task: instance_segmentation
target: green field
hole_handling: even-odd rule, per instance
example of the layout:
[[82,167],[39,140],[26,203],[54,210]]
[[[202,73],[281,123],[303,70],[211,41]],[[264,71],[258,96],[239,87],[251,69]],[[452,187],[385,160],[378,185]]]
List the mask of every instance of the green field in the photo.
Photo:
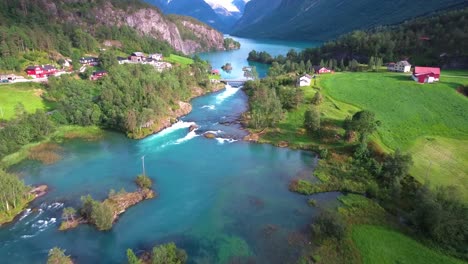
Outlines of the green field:
[[434,186],[446,186],[453,185],[457,186],[463,191],[464,200],[468,200],[468,169],[468,155],[467,140],[461,140],[439,137],[425,137],[417,140],[416,142],[409,150],[413,157],[414,165],[409,172],[421,182],[428,182]]
[[[468,84],[468,78],[442,77],[440,83],[432,84],[419,84],[411,80],[409,75],[394,73],[343,73],[326,76],[321,80],[325,93],[337,101],[353,105],[359,108],[373,111],[382,124],[379,128],[377,141],[383,144],[385,148],[394,150],[398,148],[412,154],[414,158],[414,166],[411,171],[412,175],[422,182],[428,180],[434,186],[445,185],[457,185],[468,195],[467,151],[463,146],[468,145],[468,98],[456,92],[456,88],[463,84]],[[453,75],[463,75],[467,71],[447,71]],[[432,166],[428,166],[432,160]]]
[[352,230],[352,238],[361,254],[363,262],[365,264],[419,264],[461,264],[465,262],[444,255],[434,250],[429,249],[418,242],[400,233],[380,227],[367,225],[354,226]]
[[18,103],[22,103],[28,112],[33,112],[37,109],[46,109],[48,108],[46,104],[40,96],[41,92],[42,92],[40,84],[32,83],[16,83],[18,84],[0,85],[0,118],[8,119],[12,118],[15,114],[15,107]]
[[176,55],[175,54],[171,54],[169,57],[165,57],[165,61],[176,64],[187,65],[193,64],[193,59]]
[[351,104],[360,108],[373,111],[382,124],[378,131],[383,143],[392,149],[399,149],[407,150],[419,138],[425,136],[438,136],[468,140],[468,99],[454,91],[461,84],[468,84],[468,79],[454,79],[444,80],[442,75],[442,82],[434,84],[419,84],[411,80],[409,76],[396,73],[345,73],[328,76],[322,82],[327,94],[337,100]]

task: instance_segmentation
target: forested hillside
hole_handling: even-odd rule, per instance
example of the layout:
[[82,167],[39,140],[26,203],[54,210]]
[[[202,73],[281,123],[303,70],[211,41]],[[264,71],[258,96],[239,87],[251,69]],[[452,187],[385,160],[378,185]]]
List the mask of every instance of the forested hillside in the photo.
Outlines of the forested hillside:
[[[175,50],[184,53],[190,53],[199,50],[224,49],[222,34],[205,25],[191,19],[180,17],[166,18],[155,8],[136,0],[128,1],[121,0],[103,1],[99,0],[89,1],[80,0],[76,1],[41,0],[37,1],[0,1],[0,69],[21,71],[28,63],[44,63],[48,59],[57,60],[65,56],[76,60],[85,53],[98,53],[100,48],[112,45],[127,53],[135,51],[141,51],[149,53],[159,52],[166,55]],[[182,31],[189,31],[193,34],[182,34]],[[106,39],[108,44],[104,45]]]
[[344,64],[348,65],[353,60],[362,63],[367,63],[371,57],[381,58],[385,62],[407,59],[414,65],[441,66],[445,68],[468,68],[468,51],[463,43],[468,43],[468,8],[457,11],[451,11],[429,17],[424,17],[412,20],[396,26],[375,28],[367,31],[355,31],[340,37],[336,40],[326,43],[320,47],[307,49],[299,53],[292,51],[285,57],[281,56],[275,59],[264,53],[251,53],[250,60],[270,63],[276,60],[279,64],[295,63],[300,66],[301,60],[305,65],[309,61],[315,65],[324,63],[331,68],[343,68]]
[[401,0],[393,1],[358,0],[349,1],[337,0],[322,1],[318,0],[282,0],[278,5],[277,1],[263,0],[253,0],[247,4],[245,13],[234,29],[232,34],[244,37],[271,38],[303,40],[328,40],[357,29],[365,29],[381,25],[388,25],[402,22],[408,19],[449,8],[459,8],[468,4],[465,0],[425,0],[405,1]]

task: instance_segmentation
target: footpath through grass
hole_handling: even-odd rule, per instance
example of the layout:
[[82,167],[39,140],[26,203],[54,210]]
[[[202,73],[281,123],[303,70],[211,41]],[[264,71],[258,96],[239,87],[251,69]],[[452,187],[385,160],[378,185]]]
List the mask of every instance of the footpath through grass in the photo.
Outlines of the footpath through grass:
[[10,84],[0,85],[0,117],[8,120],[15,116],[15,108],[19,102],[23,104],[27,112],[31,113],[39,109],[48,109],[48,105],[45,103],[41,97],[43,91],[41,85],[36,83],[18,83],[14,84]]
[[420,243],[402,234],[382,227],[366,225],[353,226],[352,233],[352,238],[360,253],[364,264],[414,264],[462,264],[466,262],[447,256],[426,247]]

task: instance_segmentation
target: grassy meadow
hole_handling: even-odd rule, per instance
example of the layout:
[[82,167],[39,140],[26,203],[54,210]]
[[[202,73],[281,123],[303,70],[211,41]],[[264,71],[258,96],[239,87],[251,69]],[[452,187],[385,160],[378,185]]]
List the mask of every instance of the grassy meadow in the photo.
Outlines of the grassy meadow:
[[48,105],[42,100],[41,95],[43,91],[41,88],[40,84],[34,83],[17,83],[15,84],[0,85],[0,118],[11,119],[15,114],[15,106],[19,103],[23,104],[27,112],[33,112],[37,109],[48,109]]
[[383,145],[383,149],[392,150],[399,149],[412,154],[414,162],[411,172],[414,177],[422,182],[428,181],[434,186],[456,185],[462,190],[464,196],[468,198],[468,168],[468,153],[465,147],[468,143],[468,98],[456,92],[457,87],[468,84],[467,71],[446,71],[445,73],[460,77],[445,77],[442,72],[441,82],[433,84],[419,84],[411,80],[409,74],[389,73],[340,73],[323,77],[320,83],[325,94],[336,101],[355,106],[356,108],[371,110],[382,123],[378,130],[376,141]]
[[183,65],[189,65],[194,63],[193,59],[176,55],[175,54],[171,54],[169,57],[165,57],[164,60],[171,63]]
[[437,264],[441,263],[450,264],[461,264],[465,262],[442,254],[426,247],[420,243],[400,233],[382,227],[367,225],[359,225],[352,228],[352,238],[361,254],[363,264],[372,264],[376,263],[383,264],[393,264],[397,263],[402,264]]

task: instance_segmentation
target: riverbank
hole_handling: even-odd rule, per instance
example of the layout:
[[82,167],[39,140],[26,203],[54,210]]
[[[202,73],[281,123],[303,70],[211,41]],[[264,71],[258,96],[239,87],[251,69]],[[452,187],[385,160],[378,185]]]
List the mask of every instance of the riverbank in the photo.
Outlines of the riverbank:
[[81,139],[91,141],[97,140],[103,137],[104,131],[100,128],[96,126],[85,127],[75,126],[60,126],[54,133],[40,141],[36,142],[26,145],[22,146],[20,150],[14,153],[8,155],[3,158],[0,162],[0,167],[7,168],[19,163],[29,157],[32,150],[42,145],[50,143],[59,143],[64,140],[73,139]]
[[5,224],[12,222],[26,209],[29,204],[38,198],[43,196],[47,194],[48,186],[46,185],[41,185],[31,189],[28,193],[28,197],[15,206],[16,207],[11,210],[10,210],[8,214],[0,214],[0,227]]
[[167,128],[168,128],[178,121],[182,117],[188,115],[192,110],[192,105],[189,103],[195,98],[217,92],[223,89],[225,89],[225,85],[221,83],[217,84],[212,84],[211,90],[205,90],[200,87],[192,87],[191,90],[192,94],[188,102],[179,101],[176,106],[168,110],[168,114],[158,120],[149,121],[145,128],[143,128],[138,131],[131,133],[127,133],[127,137],[134,139],[143,139],[147,137],[158,133]]

